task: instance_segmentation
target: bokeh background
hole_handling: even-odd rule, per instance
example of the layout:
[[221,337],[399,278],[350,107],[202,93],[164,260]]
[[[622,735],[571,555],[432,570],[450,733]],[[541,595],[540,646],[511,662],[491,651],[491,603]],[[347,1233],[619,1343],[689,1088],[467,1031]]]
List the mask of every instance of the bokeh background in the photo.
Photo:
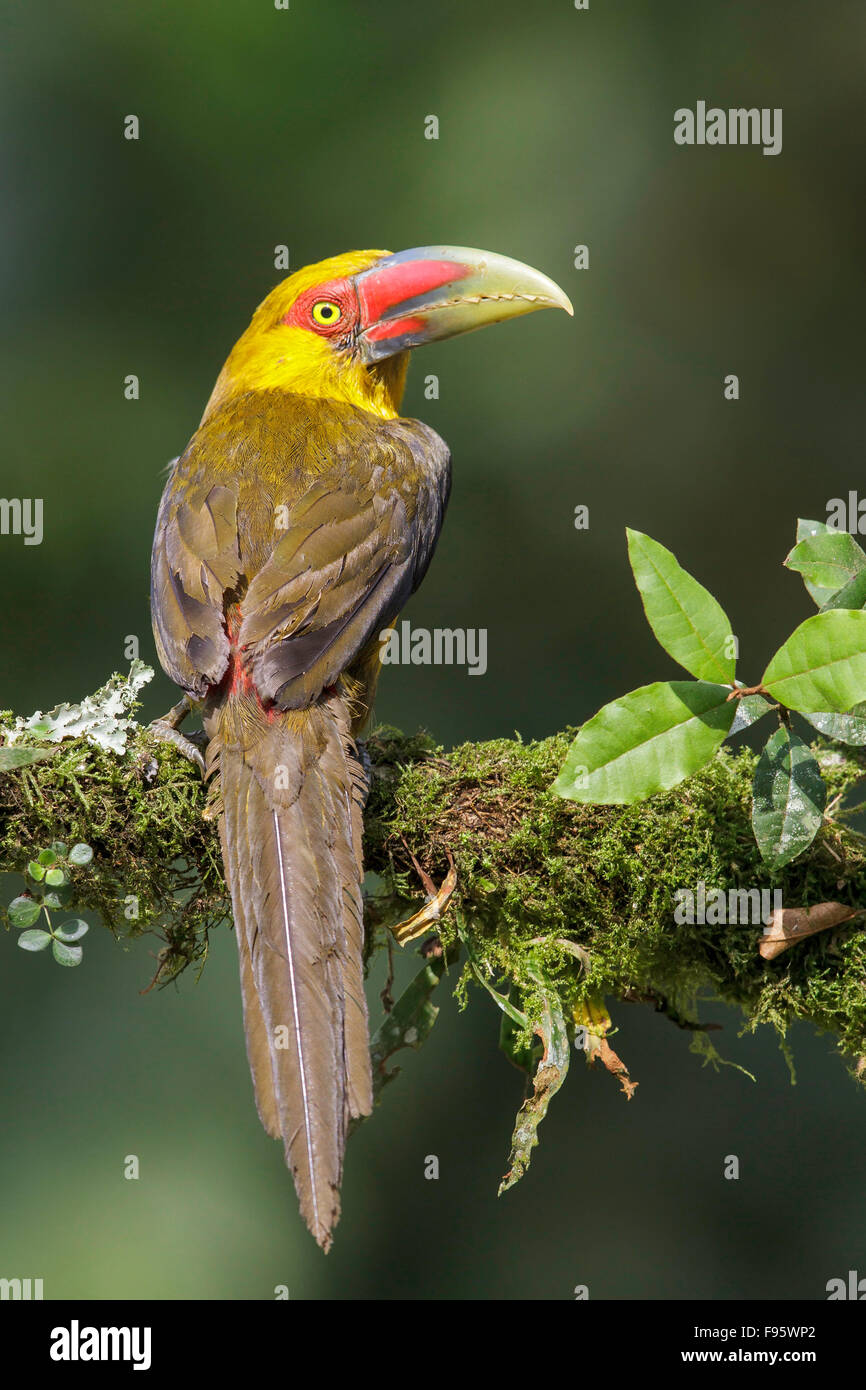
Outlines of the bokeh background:
[[[6,0],[0,92],[3,496],[44,497],[44,544],[1,537],[3,704],[24,713],[93,691],[122,661],[127,634],[153,659],[147,599],[149,549],[163,466],[186,445],[226,353],[275,279],[273,247],[288,244],[293,267],[354,247],[454,243],[496,249],[539,266],[571,294],[577,315],[542,314],[426,350],[413,366],[406,405],[450,441],[456,481],[444,535],[426,583],[407,611],[414,625],[488,628],[490,669],[482,680],[453,668],[392,668],[383,679],[377,715],[409,730],[423,724],[445,743],[520,732],[529,738],[584,719],[608,698],[674,671],[646,628],[625,558],[626,523],[653,534],[724,601],[741,641],[741,676],[757,680],[768,654],[811,609],[798,578],[781,569],[798,515],[815,518],[862,481],[864,10],[855,0],[697,6],[693,0],[595,0],[581,13],[567,0],[444,0],[438,5],[291,0],[291,8],[216,0],[39,6]],[[486,997],[462,1015],[444,990],[438,1026],[349,1147],[342,1223],[326,1260],[302,1228],[279,1149],[258,1128],[243,1047],[234,940],[219,934],[201,980],[141,997],[154,965],[145,941],[127,951],[92,930],[81,969],[67,973],[1,939],[0,1276],[44,1277],[46,1296],[267,1299],[283,1283],[294,1298],[570,1298],[577,1283],[606,1298],[822,1298],[827,1279],[866,1267],[866,1104],[825,1038],[795,1028],[796,1088],[772,1035],[738,1038],[738,1017],[712,1005],[724,1053],[756,1074],[703,1069],[683,1033],[636,1006],[617,1009],[618,1049],[641,1084],[633,1102],[576,1061],[523,1183],[497,1201],[522,1082],[496,1050],[498,1016]],[[783,153],[674,146],[673,110],[696,103],[784,108]],[[161,672],[146,692],[145,717],[163,712],[174,695]],[[741,1180],[723,1180],[724,1155],[740,1155]],[[140,1157],[140,1181],[122,1180],[124,1155]],[[723,376],[739,374],[741,400],[723,399]],[[423,399],[425,373],[440,376],[440,400]],[[573,269],[575,244],[589,244],[590,269]],[[141,399],[124,400],[126,374],[140,376]],[[128,113],[141,121],[138,143],[122,138]],[[427,1154],[440,1157],[440,1180],[423,1179]],[[424,140],[426,115],[439,116],[440,140]],[[577,504],[590,507],[589,531],[573,527]]]

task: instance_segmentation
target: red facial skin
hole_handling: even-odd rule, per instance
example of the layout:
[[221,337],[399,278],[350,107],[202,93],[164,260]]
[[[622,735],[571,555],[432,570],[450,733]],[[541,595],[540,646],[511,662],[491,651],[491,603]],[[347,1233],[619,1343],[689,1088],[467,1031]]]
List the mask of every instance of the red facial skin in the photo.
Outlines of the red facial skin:
[[[410,314],[405,317],[384,321],[387,313],[403,303],[459,280],[471,273],[472,268],[452,261],[421,260],[402,263],[365,272],[356,279],[341,278],[313,287],[300,295],[282,321],[286,325],[308,329],[327,339],[344,339],[358,331],[365,332],[371,341],[381,341],[423,328],[424,320]],[[317,324],[311,312],[320,300],[338,304],[342,313],[333,324]]]
[[[311,330],[327,339],[345,337],[358,327],[360,312],[356,287],[350,278],[340,278],[312,288],[299,295],[292,307],[282,320],[286,325]],[[319,324],[313,319],[312,312],[314,305],[322,300],[338,304],[342,315],[332,324]]]

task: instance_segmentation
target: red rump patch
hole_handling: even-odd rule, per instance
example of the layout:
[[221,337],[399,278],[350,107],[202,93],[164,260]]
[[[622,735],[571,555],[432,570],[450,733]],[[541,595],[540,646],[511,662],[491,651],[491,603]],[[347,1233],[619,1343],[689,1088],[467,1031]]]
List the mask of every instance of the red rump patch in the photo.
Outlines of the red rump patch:
[[252,696],[270,723],[279,716],[280,710],[271,700],[263,701],[255,686],[253,678],[249,669],[246,648],[239,646],[237,640],[242,618],[239,608],[233,608],[226,616],[226,631],[230,646],[229,663],[225,676],[220,684],[228,696],[243,698]]
[[389,310],[408,300],[463,278],[471,273],[473,268],[453,261],[423,260],[402,262],[366,273],[359,283],[363,325],[374,324]]
[[239,647],[237,639],[242,619],[239,610],[230,610],[226,618],[226,629],[230,646],[229,665],[224,680],[229,694],[243,696],[256,695],[254,684],[243,654],[243,649]]

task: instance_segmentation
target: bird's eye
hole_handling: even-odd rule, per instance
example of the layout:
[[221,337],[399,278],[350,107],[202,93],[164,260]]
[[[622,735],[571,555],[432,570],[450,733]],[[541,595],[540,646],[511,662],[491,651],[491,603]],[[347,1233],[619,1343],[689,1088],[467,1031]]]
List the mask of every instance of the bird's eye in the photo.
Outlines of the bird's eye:
[[313,321],[318,325],[324,327],[332,327],[340,321],[342,314],[340,307],[336,302],[323,300],[315,303],[312,308],[311,313]]

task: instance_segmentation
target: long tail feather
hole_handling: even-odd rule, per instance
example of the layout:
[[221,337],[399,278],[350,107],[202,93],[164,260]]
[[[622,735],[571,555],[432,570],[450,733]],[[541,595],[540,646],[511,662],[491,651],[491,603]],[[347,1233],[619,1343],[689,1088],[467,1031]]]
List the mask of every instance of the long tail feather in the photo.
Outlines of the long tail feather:
[[372,1103],[367,1014],[363,988],[361,868],[362,774],[355,755],[344,704],[336,693],[309,709],[267,716],[252,699],[231,697],[208,717],[209,763],[219,765],[223,808],[221,835],[238,942],[247,1048],[260,1118],[268,1133],[283,1140],[287,1164],[293,1173],[302,1215],[320,1245],[327,1251],[340,1210],[339,1193],[347,1128],[351,1118],[370,1113]]

